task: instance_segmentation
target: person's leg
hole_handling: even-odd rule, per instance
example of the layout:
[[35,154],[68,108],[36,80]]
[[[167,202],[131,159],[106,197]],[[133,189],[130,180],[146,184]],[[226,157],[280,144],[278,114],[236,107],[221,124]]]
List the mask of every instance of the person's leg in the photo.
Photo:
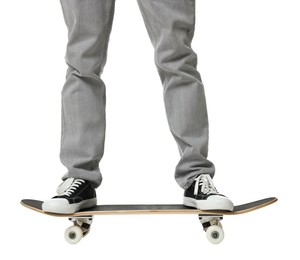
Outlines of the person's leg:
[[185,189],[184,200],[185,205],[202,209],[219,209],[232,210],[233,206],[232,202],[216,190],[212,181],[215,171],[214,164],[207,159],[208,151],[208,119],[204,89],[199,72],[197,70],[197,56],[191,47],[195,26],[195,0],[137,0],[149,35],[155,50],[155,61],[164,89],[164,100],[167,117],[170,129],[178,145],[181,157],[175,171],[175,176],[176,180],[181,187]]
[[66,24],[68,29],[68,43],[65,58],[68,68],[65,83],[62,92],[62,129],[60,158],[62,163],[68,169],[68,173],[63,177],[64,179],[69,177],[78,178],[90,181],[94,188],[98,187],[101,183],[102,177],[98,166],[104,152],[105,130],[105,85],[100,76],[106,63],[108,43],[111,30],[114,13],[114,8],[115,0],[61,0],[61,3]]
[[105,85],[100,76],[106,63],[108,43],[113,20],[115,0],[61,0],[61,4],[68,31],[68,41],[65,59],[68,66],[66,81],[63,87],[62,94],[62,121],[61,144],[60,158],[63,165],[67,168],[68,172],[63,176],[64,182],[59,187],[57,191],[57,195],[43,203],[43,210],[48,212],[63,213],[73,213],[81,209],[94,206],[97,202],[95,189],[101,184],[102,178],[99,168],[99,163],[103,155],[104,150],[105,132]]
[[208,146],[208,120],[205,96],[204,90],[200,75],[196,68],[197,64],[197,56],[191,47],[195,24],[195,0],[138,0],[139,5],[151,40],[155,50],[155,61],[164,89],[164,100],[167,117],[170,129],[178,145],[181,157],[175,172],[175,177],[179,185],[183,188],[189,187],[196,176],[202,173],[210,174],[212,178],[215,171],[213,163],[207,160]]

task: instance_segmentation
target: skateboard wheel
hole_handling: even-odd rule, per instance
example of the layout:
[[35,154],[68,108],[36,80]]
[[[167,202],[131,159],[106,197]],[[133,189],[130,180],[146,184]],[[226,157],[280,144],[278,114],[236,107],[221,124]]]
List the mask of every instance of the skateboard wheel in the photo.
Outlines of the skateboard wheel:
[[75,226],[72,226],[67,229],[66,230],[64,236],[66,241],[71,244],[75,244],[79,242],[83,236],[83,234],[82,230],[79,226],[73,225]]
[[214,244],[218,244],[222,242],[224,238],[224,233],[223,228],[217,225],[213,225],[209,227],[208,227],[206,231],[206,235],[208,240],[212,243]]

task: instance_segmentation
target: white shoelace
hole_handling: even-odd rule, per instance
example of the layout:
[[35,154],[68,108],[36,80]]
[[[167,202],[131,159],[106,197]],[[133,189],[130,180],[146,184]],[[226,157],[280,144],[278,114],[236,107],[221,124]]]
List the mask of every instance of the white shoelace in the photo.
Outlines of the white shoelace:
[[199,186],[201,186],[201,191],[203,194],[218,193],[218,192],[213,183],[212,179],[209,174],[201,174],[194,180],[196,180],[194,192],[194,195],[196,195],[198,194]]
[[68,196],[68,197],[72,195],[77,189],[78,187],[84,183],[85,183],[85,180],[79,179],[75,179],[71,185],[67,188],[68,189],[64,191],[60,196]]

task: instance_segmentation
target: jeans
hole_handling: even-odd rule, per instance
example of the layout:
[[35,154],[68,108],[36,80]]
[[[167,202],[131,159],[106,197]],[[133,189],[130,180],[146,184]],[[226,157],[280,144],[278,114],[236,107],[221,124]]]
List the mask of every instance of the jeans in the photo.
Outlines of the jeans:
[[[104,152],[106,117],[105,109],[106,97],[105,90],[106,86],[101,77],[107,58],[107,50],[114,14],[115,0],[60,0],[66,25],[68,29],[68,39],[65,60],[68,67],[65,83],[62,90],[62,125],[60,158],[62,163],[68,170],[63,179],[69,177],[80,178],[90,181],[95,189],[101,184],[102,176],[99,168],[99,164]],[[175,169],[175,178],[178,184],[184,189],[188,188],[196,176],[202,173],[207,173],[213,177],[215,171],[213,163],[207,159],[208,147],[208,119],[204,89],[199,72],[197,70],[197,56],[191,47],[195,26],[195,0],[137,0],[148,33],[154,49],[155,62],[163,87],[163,96],[169,128],[179,148],[180,159]]]

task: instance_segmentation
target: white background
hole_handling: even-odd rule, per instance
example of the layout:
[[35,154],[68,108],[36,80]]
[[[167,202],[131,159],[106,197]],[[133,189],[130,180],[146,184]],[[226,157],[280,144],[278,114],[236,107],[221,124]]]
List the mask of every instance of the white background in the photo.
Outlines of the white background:
[[[64,241],[63,232],[71,224],[64,218],[54,218],[35,213],[22,207],[18,202],[23,198],[45,199],[53,196],[61,176],[66,170],[59,162],[60,126],[60,93],[65,79],[66,67],[64,60],[67,35],[59,1],[21,0],[0,2],[0,50],[1,92],[0,96],[1,210],[1,255],[8,259],[83,259],[242,259],[255,259],[299,257],[299,226],[294,207],[299,205],[299,107],[300,72],[299,1],[285,0],[208,0],[197,1],[197,21],[193,47],[198,54],[200,72],[205,86],[210,120],[210,148],[209,159],[215,163],[217,171],[215,178],[216,187],[238,204],[270,196],[278,196],[279,202],[271,206],[249,214],[224,218],[225,240],[218,247],[207,242],[195,215],[100,216],[95,218],[91,233],[77,245],[71,246]],[[103,184],[98,190],[98,201],[105,204],[122,203],[181,203],[183,193],[172,176],[179,157],[177,147],[168,129],[162,97],[162,88],[153,60],[153,51],[136,2],[132,0],[117,1],[107,61],[103,76],[107,89],[107,136],[104,157],[100,166],[104,176]]]

